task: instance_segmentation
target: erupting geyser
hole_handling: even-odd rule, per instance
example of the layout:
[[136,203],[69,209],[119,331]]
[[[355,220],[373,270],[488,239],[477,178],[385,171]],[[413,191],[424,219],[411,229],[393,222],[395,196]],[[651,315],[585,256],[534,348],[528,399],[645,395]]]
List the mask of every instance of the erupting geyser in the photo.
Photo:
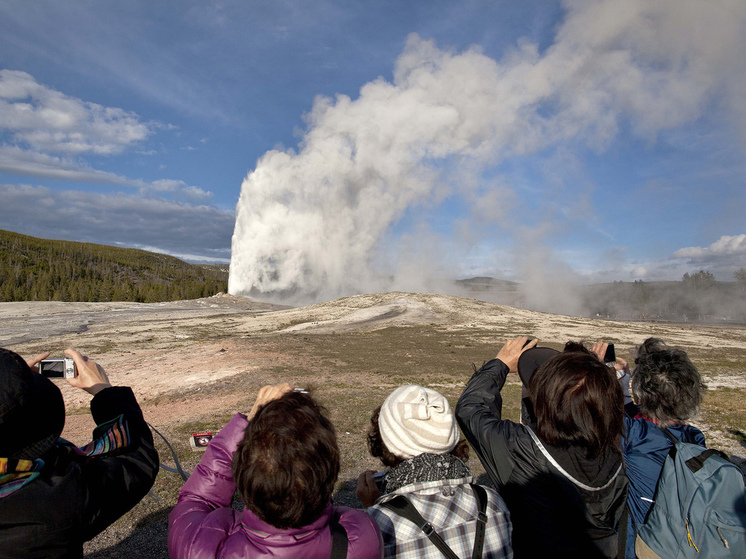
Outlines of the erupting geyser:
[[[741,34],[728,9],[697,2],[604,1],[566,3],[567,15],[552,46],[543,51],[526,39],[500,61],[492,60],[477,47],[458,53],[439,49],[434,43],[412,34],[396,63],[391,83],[381,77],[363,86],[357,99],[318,97],[306,118],[308,128],[297,150],[271,151],[263,156],[244,181],[237,206],[229,285],[230,293],[309,301],[368,291],[399,288],[402,281],[433,275],[433,269],[419,263],[456,263],[489,234],[514,247],[530,237],[532,244],[517,246],[512,262],[495,262],[493,270],[508,267],[520,277],[524,256],[532,262],[551,262],[553,258],[529,258],[532,250],[545,239],[524,230],[551,231],[546,222],[567,217],[577,200],[533,183],[532,209],[542,202],[555,210],[520,214],[528,196],[500,176],[501,163],[552,148],[602,150],[612,142],[623,118],[632,132],[650,142],[657,132],[695,119],[715,87],[726,92],[727,101],[746,114],[733,73],[724,71],[737,48]],[[413,264],[412,255],[423,245],[439,246],[418,236],[431,234],[431,228],[407,222],[407,249],[394,228],[402,219],[418,220],[417,207],[434,208],[457,201],[458,212],[440,209],[440,215],[459,222],[446,247]],[[533,289],[552,275],[531,265]],[[718,28],[718,48],[714,48],[703,31]],[[608,25],[587,25],[588,17]]]

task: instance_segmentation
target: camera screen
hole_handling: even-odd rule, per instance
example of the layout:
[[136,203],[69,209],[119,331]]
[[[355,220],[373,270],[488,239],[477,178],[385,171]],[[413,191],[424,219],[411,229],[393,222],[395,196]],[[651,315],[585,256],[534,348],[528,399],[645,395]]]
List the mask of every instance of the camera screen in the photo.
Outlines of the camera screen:
[[42,360],[39,364],[39,372],[46,377],[56,377],[63,378],[65,371],[65,364],[64,359],[52,359],[48,360]]

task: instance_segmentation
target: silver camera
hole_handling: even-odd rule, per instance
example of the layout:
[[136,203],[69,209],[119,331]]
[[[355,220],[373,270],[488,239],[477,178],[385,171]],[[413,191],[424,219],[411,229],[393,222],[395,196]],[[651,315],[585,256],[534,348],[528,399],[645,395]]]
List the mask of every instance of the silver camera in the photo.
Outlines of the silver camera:
[[39,373],[49,378],[75,378],[77,375],[77,371],[73,359],[69,357],[65,357],[63,358],[51,358],[40,361],[38,365]]

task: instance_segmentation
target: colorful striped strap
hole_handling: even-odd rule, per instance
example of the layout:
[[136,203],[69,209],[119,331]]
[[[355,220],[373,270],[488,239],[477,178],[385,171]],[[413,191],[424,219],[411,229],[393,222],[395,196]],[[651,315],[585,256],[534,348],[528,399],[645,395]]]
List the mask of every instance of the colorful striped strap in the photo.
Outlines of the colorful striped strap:
[[4,497],[13,493],[37,477],[44,466],[44,461],[40,459],[30,460],[23,460],[8,458],[0,458],[0,498]]

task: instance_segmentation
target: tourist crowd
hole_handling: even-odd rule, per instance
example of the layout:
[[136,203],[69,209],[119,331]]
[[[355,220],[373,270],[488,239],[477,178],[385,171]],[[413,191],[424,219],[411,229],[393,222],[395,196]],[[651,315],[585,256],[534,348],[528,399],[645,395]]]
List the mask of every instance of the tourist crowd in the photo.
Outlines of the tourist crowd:
[[[414,385],[397,386],[371,414],[367,440],[370,456],[381,461],[382,471],[362,471],[356,485],[362,509],[335,505],[333,498],[342,460],[335,430],[328,414],[309,391],[286,384],[262,387],[250,412],[236,414],[210,442],[201,461],[182,488],[169,518],[168,549],[172,559],[250,557],[297,558],[576,558],[655,557],[640,536],[653,507],[664,465],[682,442],[706,447],[703,433],[685,422],[697,412],[705,389],[697,370],[685,352],[650,337],[637,350],[632,370],[624,359],[604,363],[607,344],[567,343],[562,351],[539,346],[527,337],[515,337],[472,374],[454,409],[443,395],[429,387]],[[93,395],[89,409],[96,425],[91,443],[81,449],[61,438],[66,409],[59,387],[37,370],[47,353],[25,360],[12,351],[0,349],[0,558],[83,557],[83,545],[138,503],[151,488],[160,467],[152,436],[131,389],[111,386],[103,367],[74,350],[66,350],[78,373],[66,382]],[[503,418],[503,390],[511,373],[517,373],[523,388],[520,422]],[[746,556],[743,535],[746,525],[734,525],[732,536],[726,523],[719,534],[732,556]],[[467,464],[472,450],[487,473],[480,485]],[[746,518],[746,502],[742,492],[733,505],[734,518]],[[232,505],[236,491],[245,505],[240,511]],[[699,543],[686,528],[690,547]]]

